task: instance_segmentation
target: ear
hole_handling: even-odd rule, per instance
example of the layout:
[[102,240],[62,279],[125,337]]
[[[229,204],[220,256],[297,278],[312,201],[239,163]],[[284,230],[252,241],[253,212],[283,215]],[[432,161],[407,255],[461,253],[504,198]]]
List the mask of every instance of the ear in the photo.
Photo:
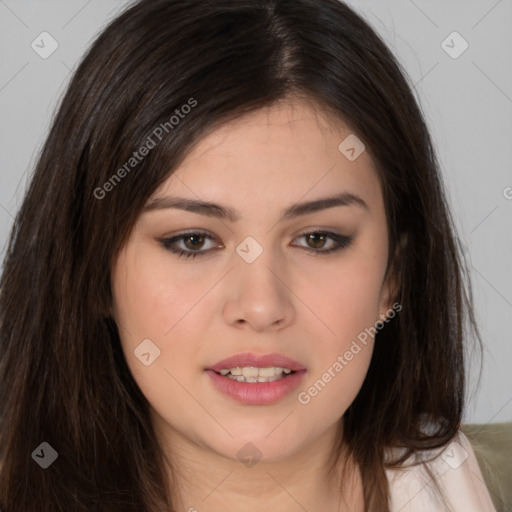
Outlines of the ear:
[[389,315],[385,314],[391,309],[393,304],[398,300],[401,284],[400,261],[403,256],[407,238],[406,234],[402,234],[399,239],[393,255],[391,255],[388,265],[387,271],[381,289],[379,308],[380,320]]

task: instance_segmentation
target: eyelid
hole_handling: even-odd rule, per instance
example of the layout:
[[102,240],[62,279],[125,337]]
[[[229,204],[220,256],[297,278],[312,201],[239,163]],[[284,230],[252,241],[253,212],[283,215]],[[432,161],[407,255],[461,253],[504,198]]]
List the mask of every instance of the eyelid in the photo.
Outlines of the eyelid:
[[[216,241],[216,237],[206,231],[199,229],[195,229],[191,230],[188,230],[172,236],[159,238],[158,241],[167,249],[172,252],[175,252],[166,246],[176,243],[189,236],[195,235],[199,235],[207,239],[212,241]],[[210,251],[210,249],[206,251],[190,251],[191,254],[205,254]],[[181,249],[177,249],[176,252],[186,252]]]
[[[336,243],[335,247],[328,249],[320,249],[316,250],[303,245],[295,245],[293,246],[302,248],[309,253],[315,256],[321,256],[340,251],[350,246],[356,235],[343,235],[326,229],[316,228],[311,228],[299,233],[293,240],[303,238],[309,235],[315,234],[325,236],[332,241]],[[210,253],[212,249],[194,251],[189,249],[188,250],[180,249],[172,249],[172,245],[182,240],[188,236],[199,235],[209,240],[213,241],[217,240],[215,236],[208,232],[201,229],[192,229],[180,233],[171,237],[164,237],[157,239],[165,249],[174,254],[179,254],[180,258],[184,255],[191,257],[202,256]]]

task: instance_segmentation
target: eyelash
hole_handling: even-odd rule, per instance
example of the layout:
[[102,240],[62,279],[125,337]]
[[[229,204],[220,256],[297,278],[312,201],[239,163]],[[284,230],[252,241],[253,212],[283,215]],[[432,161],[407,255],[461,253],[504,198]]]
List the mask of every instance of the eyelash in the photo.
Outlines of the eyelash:
[[[171,238],[163,238],[158,240],[165,249],[175,254],[179,254],[179,258],[185,255],[187,259],[191,257],[194,258],[198,255],[200,256],[209,252],[209,250],[205,251],[196,251],[177,249],[173,248],[174,244],[179,241],[190,237],[196,235],[200,236],[213,241],[216,240],[209,234],[202,231],[190,231]],[[338,245],[330,249],[324,250],[317,250],[301,246],[301,247],[317,256],[332,253],[348,247],[352,242],[354,238],[353,236],[346,236],[326,231],[312,231],[301,234],[298,238],[305,237],[309,235],[322,235],[335,241]]]

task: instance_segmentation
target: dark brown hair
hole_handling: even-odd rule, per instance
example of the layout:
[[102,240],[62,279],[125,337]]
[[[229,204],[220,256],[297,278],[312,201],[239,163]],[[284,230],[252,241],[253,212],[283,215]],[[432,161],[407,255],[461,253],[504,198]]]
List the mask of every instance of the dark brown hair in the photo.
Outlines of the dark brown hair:
[[[396,275],[397,299],[403,310],[376,334],[374,352],[363,388],[344,415],[344,440],[362,472],[366,512],[388,510],[388,483],[384,471],[386,446],[406,447],[404,458],[418,450],[444,446],[457,434],[465,400],[465,340],[470,327],[482,345],[473,313],[470,281],[455,232],[429,132],[404,70],[368,23],[345,4],[335,0],[143,0],[133,4],[101,33],[78,66],[54,119],[11,233],[0,285],[0,500],[5,512],[93,511],[118,512],[166,511],[174,503],[167,482],[165,460],[148,419],[148,403],[129,372],[120,345],[118,326],[111,317],[111,269],[148,197],[169,177],[195,143],[223,123],[293,95],[312,100],[320,109],[345,122],[364,143],[377,168],[384,195],[389,232],[390,252],[388,270]],[[58,460],[45,470],[35,463],[31,454],[44,441],[57,450]],[[143,159],[130,160],[149,137],[156,143]],[[163,129],[161,141],[154,130]]]

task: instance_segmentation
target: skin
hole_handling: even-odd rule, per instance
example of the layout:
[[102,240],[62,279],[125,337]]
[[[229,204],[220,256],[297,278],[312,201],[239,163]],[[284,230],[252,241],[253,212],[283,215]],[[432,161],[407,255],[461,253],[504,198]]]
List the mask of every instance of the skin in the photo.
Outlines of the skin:
[[[232,222],[176,209],[154,209],[141,214],[113,269],[114,317],[119,322],[123,351],[134,378],[151,405],[151,418],[160,443],[176,468],[178,510],[218,511],[233,510],[364,510],[359,471],[352,471],[353,478],[344,482],[342,492],[326,474],[326,463],[343,423],[343,414],[357,396],[367,372],[373,348],[373,339],[307,404],[298,403],[297,394],[313,385],[350,346],[360,333],[383,318],[393,305],[390,277],[385,275],[388,254],[386,217],[381,187],[367,150],[351,162],[337,148],[351,132],[345,124],[322,114],[318,106],[300,99],[290,99],[225,124],[200,141],[151,199],[170,195],[219,203],[239,211],[241,220]],[[308,371],[300,388],[272,405],[241,405],[215,389],[204,369],[229,356],[246,351],[261,354],[278,352],[302,363]],[[365,200],[368,210],[355,205],[339,206],[280,222],[281,211],[295,203],[326,197],[342,191],[350,191]],[[204,251],[195,258],[178,257],[158,241],[194,229],[208,232],[216,240],[192,241],[186,238],[174,244],[180,249]],[[320,251],[336,246],[336,241],[312,242],[302,234],[323,229],[355,238],[349,246],[323,256]],[[250,265],[237,254],[236,247],[249,235],[263,248],[263,253]],[[148,337],[162,351],[149,367],[133,355],[137,346]],[[246,467],[236,454],[249,441],[263,454],[254,466]]]

